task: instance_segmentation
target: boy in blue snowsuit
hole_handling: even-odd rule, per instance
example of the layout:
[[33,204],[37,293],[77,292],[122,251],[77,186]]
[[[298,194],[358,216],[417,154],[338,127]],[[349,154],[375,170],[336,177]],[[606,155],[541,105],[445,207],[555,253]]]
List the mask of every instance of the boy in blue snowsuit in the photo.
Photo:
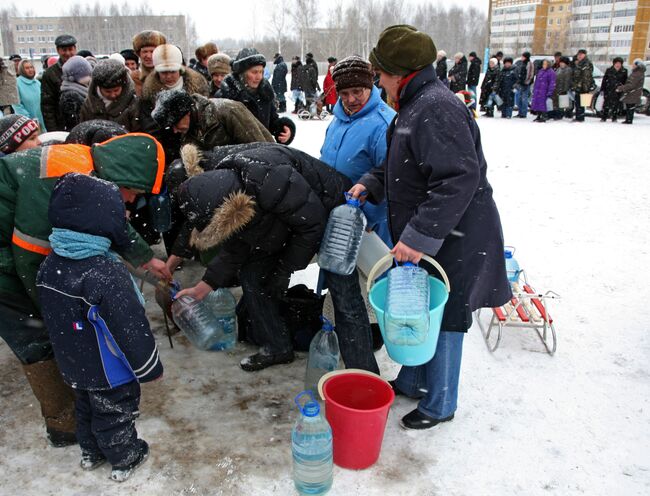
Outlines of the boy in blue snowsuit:
[[68,174],[59,179],[51,196],[48,215],[53,231],[49,239],[53,250],[40,267],[37,282],[44,320],[49,331],[54,354],[64,381],[74,389],[78,441],[82,450],[81,467],[90,471],[107,461],[112,465],[111,478],[120,482],[127,479],[135,468],[147,459],[149,449],[146,442],[138,438],[135,425],[140,397],[140,383],[160,378],[163,371],[156,344],[145,315],[142,298],[124,264],[115,257],[111,249],[120,250],[129,243],[124,203],[119,188],[115,185],[97,178],[79,174]]

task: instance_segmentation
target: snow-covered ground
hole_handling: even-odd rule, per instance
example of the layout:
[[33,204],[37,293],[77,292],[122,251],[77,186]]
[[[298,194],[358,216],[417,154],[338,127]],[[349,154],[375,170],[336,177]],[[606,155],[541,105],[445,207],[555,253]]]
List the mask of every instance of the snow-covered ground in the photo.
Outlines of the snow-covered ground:
[[[558,352],[553,358],[544,353],[533,331],[508,330],[499,351],[490,355],[476,326],[466,336],[459,405],[454,421],[423,432],[405,432],[398,427],[398,419],[415,407],[413,402],[399,397],[392,408],[379,462],[368,470],[357,472],[336,468],[332,495],[520,495],[525,494],[650,495],[650,341],[645,283],[650,276],[649,117],[639,117],[633,126],[599,122],[534,124],[529,121],[480,118],[483,145],[508,244],[517,246],[517,258],[537,289],[553,289],[564,297],[552,310],[558,329]],[[151,459],[122,486],[109,481],[106,466],[88,474],[78,469],[79,448],[53,449],[47,445],[37,406],[17,362],[4,343],[0,343],[0,495],[118,495],[292,495],[290,433],[296,412],[291,400],[300,389],[305,365],[304,353],[291,365],[279,366],[252,374],[241,371],[237,362],[254,350],[239,344],[232,353],[197,352],[182,336],[175,336],[173,351],[164,336],[161,315],[150,303],[152,325],[156,328],[165,370],[164,380],[144,386],[138,432],[151,444]],[[299,122],[295,146],[318,155],[327,122]],[[383,375],[391,379],[398,370],[382,349],[378,355]],[[189,267],[180,273],[187,280],[200,272]]]

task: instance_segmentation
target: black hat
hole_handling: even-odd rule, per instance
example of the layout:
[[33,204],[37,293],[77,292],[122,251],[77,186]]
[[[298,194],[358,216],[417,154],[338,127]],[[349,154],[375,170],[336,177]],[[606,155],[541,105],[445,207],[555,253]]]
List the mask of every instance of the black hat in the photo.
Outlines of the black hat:
[[334,63],[337,62],[337,58],[335,57],[328,57],[327,61],[330,63]]
[[18,54],[13,54],[9,56],[9,60],[12,61],[18,60],[22,60],[22,57]]
[[504,55],[502,51],[498,51],[496,54],[496,57],[503,57],[503,55]]
[[612,62],[612,64],[616,64],[617,62],[623,64],[624,62],[623,58],[619,57],[615,57]]
[[310,52],[306,54],[306,58],[312,58],[313,60],[314,56],[313,53]]
[[233,74],[240,74],[253,67],[259,65],[266,66],[266,61],[263,55],[258,52],[255,48],[242,48],[232,63]]
[[510,63],[512,64],[513,62],[513,58],[511,57],[505,57],[503,60],[503,62],[504,64],[509,62]]
[[529,60],[531,56],[530,52],[526,51],[527,52],[523,52],[522,55],[525,58]]
[[77,41],[75,37],[71,35],[65,34],[61,35],[59,35],[55,40],[55,44],[56,48],[68,47],[73,46],[77,44]]
[[562,52],[558,51],[554,53],[554,57],[562,57]]
[[184,90],[167,90],[162,92],[157,96],[155,107],[151,114],[152,117],[161,128],[169,128],[173,126],[192,110],[193,102],[192,98]]
[[127,134],[127,130],[122,126],[112,121],[97,119],[81,122],[71,130],[64,143],[81,144],[88,146],[98,143],[102,143],[116,136]]
[[350,56],[342,60],[335,65],[332,73],[332,77],[336,86],[337,92],[348,88],[361,87],[372,89],[373,85],[374,72],[372,71],[370,63],[357,56]]
[[128,70],[124,64],[117,60],[113,59],[107,59],[99,61],[92,72],[92,79],[96,85],[102,88],[108,88],[123,87],[128,84],[129,74]]
[[565,64],[570,65],[571,62],[569,57],[565,56],[561,56],[560,58],[560,62],[564,62]]
[[77,53],[77,55],[85,58],[88,57],[94,57],[94,56],[91,51],[85,49],[83,50],[79,50]]
[[275,53],[273,58],[276,59],[282,55],[279,53]]
[[474,51],[470,52],[469,55],[471,57],[475,57],[476,59],[477,55],[475,51]]
[[137,55],[134,50],[130,49],[125,49],[120,52],[120,53],[125,60],[131,60],[137,62],[135,63],[139,63],[139,59]]
[[580,54],[588,55],[587,54],[587,50],[585,49],[579,49],[577,53]]

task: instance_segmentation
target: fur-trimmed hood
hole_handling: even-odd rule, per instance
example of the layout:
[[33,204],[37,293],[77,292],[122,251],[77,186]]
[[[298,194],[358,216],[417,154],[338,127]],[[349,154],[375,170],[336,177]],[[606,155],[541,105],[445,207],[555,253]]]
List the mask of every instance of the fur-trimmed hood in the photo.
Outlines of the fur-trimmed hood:
[[[208,96],[208,86],[204,77],[197,72],[187,67],[181,76],[183,79],[183,89],[190,95],[197,93],[206,97]],[[161,92],[168,89],[160,80],[157,73],[154,71],[147,76],[143,84],[142,93],[142,98],[149,101],[155,102],[157,95]]]

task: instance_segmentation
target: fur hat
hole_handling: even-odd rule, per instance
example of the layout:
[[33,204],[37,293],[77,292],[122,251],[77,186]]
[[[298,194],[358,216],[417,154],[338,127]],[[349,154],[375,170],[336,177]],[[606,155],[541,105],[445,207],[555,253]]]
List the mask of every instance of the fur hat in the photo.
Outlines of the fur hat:
[[357,56],[349,56],[337,63],[332,72],[332,77],[336,86],[337,92],[346,89],[356,87],[360,87],[372,89],[374,74],[371,68],[370,63]]
[[643,60],[639,58],[638,58],[634,60],[633,65],[636,66],[637,66],[643,69],[646,69],[646,66]]
[[195,50],[195,55],[199,61],[206,58],[210,57],[212,55],[219,53],[217,45],[213,42],[209,42],[199,47]]
[[409,25],[395,25],[387,28],[381,33],[376,45],[372,50],[369,57],[371,63],[376,67],[390,74],[399,75],[406,75],[418,71],[431,64],[436,60],[437,50],[433,41],[430,36]]
[[125,61],[130,60],[134,61],[139,64],[139,58],[133,49],[125,49],[120,52],[120,53],[125,60]]
[[117,60],[108,58],[108,59],[100,61],[92,71],[92,78],[96,85],[102,88],[114,88],[120,86],[126,86],[129,76],[129,72],[125,65]]
[[120,63],[125,66],[126,60],[121,54],[116,52],[117,53],[112,53],[109,57],[109,59],[118,61]]
[[253,67],[259,65],[266,67],[266,61],[263,55],[258,52],[255,48],[243,48],[237,55],[237,56],[232,63],[232,72],[235,74],[240,74]]
[[0,151],[5,154],[15,152],[21,144],[25,142],[31,135],[38,132],[39,127],[36,121],[25,116],[15,114],[0,118]]
[[498,59],[493,57],[489,59],[489,64],[491,64],[495,66],[498,66],[499,62]]
[[66,80],[72,82],[81,82],[85,79],[90,77],[93,69],[89,61],[83,57],[76,55],[66,61],[63,65],[63,69],[62,80]]
[[212,54],[208,59],[208,70],[210,75],[217,73],[218,74],[229,74],[231,71],[231,58],[227,54],[223,53]]
[[147,46],[156,47],[167,43],[166,37],[161,32],[152,30],[143,31],[134,36],[133,41],[133,50],[138,54],[142,48]]
[[155,107],[151,114],[152,117],[161,128],[169,128],[176,124],[177,122],[192,110],[193,102],[192,98],[184,90],[167,90],[159,93],[156,102]]
[[64,35],[59,35],[55,40],[55,44],[56,48],[58,48],[74,46],[78,43],[75,37],[71,35],[63,34]]
[[170,44],[164,44],[156,47],[153,53],[153,62],[156,72],[179,71],[184,72],[183,63],[183,57],[179,48]]

